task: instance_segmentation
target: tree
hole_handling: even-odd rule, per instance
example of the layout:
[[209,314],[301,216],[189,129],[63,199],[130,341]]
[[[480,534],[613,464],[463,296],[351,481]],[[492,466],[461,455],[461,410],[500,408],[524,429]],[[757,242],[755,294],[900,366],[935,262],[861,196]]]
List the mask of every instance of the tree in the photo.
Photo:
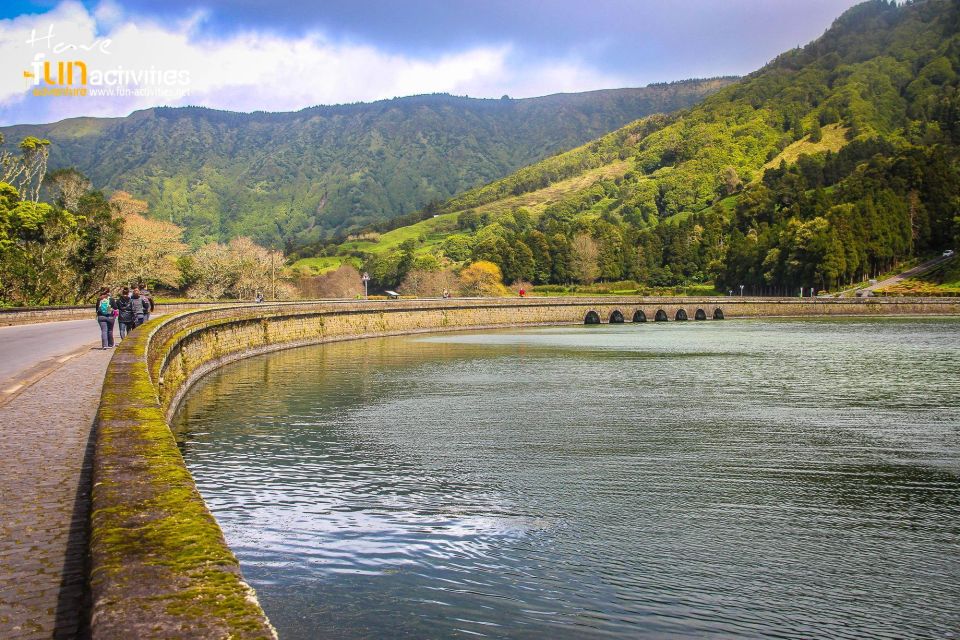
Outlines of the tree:
[[192,256],[193,269],[197,282],[186,292],[190,298],[206,298],[219,299],[224,296],[232,284],[231,259],[228,246],[218,243],[209,243],[200,247]]
[[82,220],[63,208],[27,200],[21,200],[19,192],[10,185],[0,182],[0,289],[1,298],[16,304],[52,304],[76,301],[78,294],[75,287],[76,273],[74,269],[75,259],[80,243],[78,228]]
[[92,298],[103,284],[109,281],[108,274],[115,264],[117,251],[121,241],[123,228],[123,221],[111,208],[101,192],[95,191],[81,196],[77,201],[75,207],[77,216],[81,223],[79,227],[79,247],[73,258],[73,269],[77,276],[75,288],[81,299]]
[[540,284],[547,283],[550,278],[552,265],[551,261],[550,246],[546,236],[540,231],[534,230],[529,232],[526,237],[525,244],[528,246],[532,253],[534,263],[533,276],[533,282]]
[[440,297],[444,291],[454,291],[458,288],[459,282],[455,274],[449,269],[436,270],[416,269],[410,270],[398,289],[402,294],[422,297]]
[[73,167],[54,171],[48,175],[46,181],[55,203],[70,211],[76,211],[80,198],[90,191],[93,183],[84,175]]
[[571,243],[572,263],[572,274],[575,279],[582,284],[591,284],[596,280],[600,272],[597,262],[599,251],[596,243],[587,233],[581,233],[574,237]]
[[495,264],[488,261],[479,261],[473,263],[460,272],[460,284],[461,292],[467,296],[502,296],[508,294],[503,284],[501,269]]
[[814,119],[813,123],[811,127],[809,141],[813,143],[818,143],[822,141],[822,132],[821,125],[819,119]]
[[322,298],[357,298],[363,296],[363,285],[359,271],[350,264],[345,263],[335,270],[314,278],[315,296]]
[[720,175],[720,187],[718,190],[722,196],[731,195],[743,189],[743,184],[734,166],[727,165],[722,171]]
[[283,253],[268,250],[256,244],[248,237],[238,237],[231,240],[228,246],[228,251],[232,274],[232,282],[229,292],[240,300],[253,299],[258,291],[271,298],[277,298],[277,283],[284,264]]
[[442,249],[445,255],[451,260],[459,262],[469,258],[473,248],[473,244],[471,238],[464,234],[454,234],[447,237],[442,244]]
[[[173,223],[149,219],[135,213],[131,213],[123,217],[123,229],[110,278],[115,285],[137,285],[143,283],[173,287],[178,285],[180,276],[176,259],[188,249],[181,241],[183,230]],[[114,211],[120,210],[110,202]]]
[[[45,177],[50,141],[29,136],[23,139],[18,147],[20,151],[20,156],[7,150],[0,150],[0,183],[5,183],[11,186],[16,185],[18,199],[29,199],[35,202],[39,201],[40,190]],[[5,137],[0,133],[0,146],[4,143]]]
[[533,279],[535,270],[535,263],[533,254],[531,250],[524,242],[517,240],[512,247],[510,269],[509,274],[505,274],[505,280],[510,282],[523,281],[529,281]]
[[566,283],[570,282],[573,276],[573,262],[571,246],[566,236],[561,233],[555,233],[549,238],[551,261],[551,281],[557,283]]
[[111,206],[120,216],[125,217],[132,215],[138,215],[142,216],[146,214],[148,209],[148,205],[146,201],[135,199],[128,193],[124,191],[117,191],[111,197],[109,201]]

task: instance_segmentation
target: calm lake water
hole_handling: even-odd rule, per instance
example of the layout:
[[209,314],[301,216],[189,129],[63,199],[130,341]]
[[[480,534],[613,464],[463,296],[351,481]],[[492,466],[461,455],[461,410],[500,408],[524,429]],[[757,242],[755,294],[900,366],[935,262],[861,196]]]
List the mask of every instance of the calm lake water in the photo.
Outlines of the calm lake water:
[[189,468],[282,638],[556,638],[708,636],[717,637],[960,637],[960,319],[847,319],[843,320],[765,320],[546,328],[369,340],[297,349],[237,362],[203,379],[187,397],[175,426]]

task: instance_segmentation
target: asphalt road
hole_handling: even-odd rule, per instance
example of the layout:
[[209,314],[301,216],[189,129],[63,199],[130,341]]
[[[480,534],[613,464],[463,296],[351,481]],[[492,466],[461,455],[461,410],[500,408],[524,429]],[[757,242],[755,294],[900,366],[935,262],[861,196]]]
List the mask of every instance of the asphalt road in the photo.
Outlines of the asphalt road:
[[[90,319],[64,321],[0,327],[0,392],[9,392],[42,372],[56,367],[62,359],[93,347],[99,347],[100,341],[99,327],[91,311]],[[117,329],[114,338],[118,339]]]
[[940,256],[894,276],[880,281],[875,284],[868,287],[864,287],[863,290],[872,291],[892,286],[906,279],[920,275],[947,261],[954,259],[954,256]]

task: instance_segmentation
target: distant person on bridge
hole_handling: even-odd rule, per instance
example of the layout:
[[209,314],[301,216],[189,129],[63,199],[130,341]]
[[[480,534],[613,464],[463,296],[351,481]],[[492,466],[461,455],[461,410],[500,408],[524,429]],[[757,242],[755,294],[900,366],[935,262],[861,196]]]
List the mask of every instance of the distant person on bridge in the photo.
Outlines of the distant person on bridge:
[[145,310],[149,308],[144,298],[141,297],[139,288],[134,288],[133,292],[130,299],[130,304],[133,312],[134,320],[134,327],[138,326],[144,322]]
[[135,326],[135,319],[134,311],[131,304],[130,292],[128,287],[122,287],[121,294],[116,301],[116,307],[118,311],[119,333],[122,341]]
[[152,295],[145,286],[141,285],[140,288],[140,295],[144,302],[144,310],[143,323],[149,321],[151,314],[155,307],[154,299]]
[[114,347],[114,336],[113,332],[114,328],[116,311],[114,301],[111,297],[109,288],[104,287],[100,291],[96,308],[96,316],[101,332],[101,349],[106,349]]

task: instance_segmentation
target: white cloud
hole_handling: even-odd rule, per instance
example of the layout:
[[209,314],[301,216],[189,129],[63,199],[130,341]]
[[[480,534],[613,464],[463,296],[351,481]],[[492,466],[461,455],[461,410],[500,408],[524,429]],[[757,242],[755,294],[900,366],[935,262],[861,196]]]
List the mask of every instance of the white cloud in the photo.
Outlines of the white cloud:
[[[129,17],[113,0],[104,0],[92,12],[76,2],[63,2],[49,12],[0,21],[0,58],[5,61],[0,77],[0,123],[49,121],[76,115],[118,116],[146,106],[192,104],[232,110],[293,110],[313,105],[363,101],[422,93],[443,92],[495,98],[504,93],[520,97],[564,91],[579,91],[627,84],[620,78],[599,74],[577,61],[519,64],[510,44],[498,43],[427,58],[387,53],[369,45],[334,42],[321,32],[293,38],[251,31],[218,38],[200,35],[198,28],[205,15],[196,13],[173,25]],[[37,52],[43,52],[48,60],[83,59],[91,70],[183,70],[189,73],[188,96],[164,96],[39,97],[31,95],[21,72],[29,69]],[[52,49],[58,44],[78,46],[75,50],[56,55]],[[32,33],[43,39],[52,29],[53,38],[28,43]]]

